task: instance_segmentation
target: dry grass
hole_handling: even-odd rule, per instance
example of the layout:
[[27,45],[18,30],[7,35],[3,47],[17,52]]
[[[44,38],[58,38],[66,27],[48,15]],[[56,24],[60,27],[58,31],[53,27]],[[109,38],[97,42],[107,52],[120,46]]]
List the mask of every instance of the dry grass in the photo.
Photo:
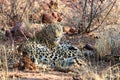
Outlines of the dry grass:
[[[90,63],[83,63],[88,65],[80,67],[80,69],[74,69],[77,71],[66,73],[64,73],[57,71],[54,73],[54,71],[51,71],[45,72],[41,70],[40,70],[36,72],[32,72],[28,71],[29,72],[23,72],[25,71],[19,72],[18,70],[7,68],[9,67],[15,62],[19,62],[19,59],[17,58],[22,55],[17,53],[19,52],[16,51],[16,47],[13,43],[12,47],[11,45],[5,45],[9,43],[5,43],[4,38],[5,40],[5,33],[0,31],[0,80],[23,80],[39,80],[39,79],[43,80],[47,79],[48,80],[61,80],[59,79],[68,80],[120,80],[120,59],[119,59],[117,64],[111,66],[111,63],[107,63],[103,62],[100,63],[105,65],[99,65],[100,61],[97,62],[95,61],[98,65],[90,64],[93,62],[89,61],[88,62]],[[104,26],[110,24],[109,26],[104,27],[105,29],[104,31],[103,27],[100,28],[102,28],[100,32],[97,32],[99,37],[96,41],[95,45],[96,49],[96,52],[97,56],[103,57],[107,55],[119,55],[120,57],[120,32],[119,25],[110,25],[113,24],[119,24],[119,21],[117,17],[119,14],[119,4],[116,4],[113,11],[111,13],[106,19],[108,19],[104,22]],[[2,26],[7,27],[14,26],[17,22],[22,21],[24,22],[28,30],[31,25],[29,21],[28,16],[35,13],[34,10],[37,10],[38,15],[41,16],[41,13],[45,13],[43,12],[45,11],[41,10],[40,5],[35,6],[33,4],[38,4],[36,2],[32,4],[29,2],[29,0],[15,0],[18,1],[15,3],[16,7],[14,8],[10,7],[12,6],[10,2],[4,3],[3,12],[0,13],[0,24],[2,24]],[[54,9],[52,10],[60,13],[63,12],[65,13],[63,14],[65,18],[63,20],[64,24],[66,24],[72,26],[78,27],[78,23],[80,22],[81,13],[78,12],[79,9],[73,9],[70,7],[65,7],[65,5],[63,3],[59,2],[59,9]],[[99,19],[103,19],[103,17],[105,14],[106,13],[102,13],[99,17]],[[99,24],[99,23],[96,24],[97,20],[96,22],[93,22],[93,26],[95,26]],[[77,2],[72,3],[74,4],[78,4],[78,0]],[[28,5],[25,4],[31,4],[31,5],[32,6]],[[16,56],[17,54],[19,56],[17,57]],[[8,7],[5,6],[8,5]],[[72,14],[75,13],[77,14]],[[18,16],[15,15],[20,15]],[[39,26],[41,25],[40,23]],[[25,8],[25,12],[24,10]]]
[[96,40],[96,42],[95,46],[97,49],[97,53],[102,57],[106,55],[110,55],[111,54],[116,55],[120,55],[119,51],[120,45],[120,34],[119,36],[120,32],[119,25],[109,25],[105,27],[103,31],[99,32],[98,37],[99,35],[99,39]]
[[[119,63],[115,65],[111,66],[110,65],[100,69],[99,67],[100,65],[95,66],[95,65],[88,63],[90,64],[85,63],[83,63],[87,65],[85,66],[81,66],[78,70],[73,68],[74,71],[71,74],[71,72],[65,74],[58,71],[55,71],[55,74],[54,71],[49,71],[45,72],[47,71],[43,72],[42,70],[36,72],[32,71],[32,73],[29,71],[28,70],[26,74],[26,71],[24,74],[24,71],[19,73],[18,69],[17,71],[13,69],[12,70],[8,68],[8,63],[9,65],[10,61],[7,61],[10,56],[7,55],[10,53],[6,50],[9,49],[11,50],[11,48],[8,48],[3,45],[2,44],[0,49],[1,49],[0,57],[1,55],[0,59],[1,63],[0,67],[1,67],[0,79],[3,80],[9,79],[14,80],[18,79],[23,80],[25,79],[23,78],[29,79],[33,79],[33,80],[37,79],[41,79],[45,80],[43,79],[45,78],[49,80],[53,79],[52,80],[58,79],[60,80],[61,75],[63,79],[64,80],[72,80],[76,79],[81,80],[81,79],[83,80],[87,80],[91,79],[96,80],[119,80],[120,78],[120,65]],[[10,51],[11,54],[13,54],[12,56],[15,57],[14,55],[15,54],[14,51]],[[37,78],[33,77],[30,77],[34,74],[36,77]],[[53,76],[53,78],[50,78],[50,76]],[[101,51],[104,53],[106,52]],[[15,60],[15,58],[12,59]],[[57,77],[56,75],[57,73]],[[65,75],[67,74],[67,76]],[[53,73],[50,73],[51,72]]]

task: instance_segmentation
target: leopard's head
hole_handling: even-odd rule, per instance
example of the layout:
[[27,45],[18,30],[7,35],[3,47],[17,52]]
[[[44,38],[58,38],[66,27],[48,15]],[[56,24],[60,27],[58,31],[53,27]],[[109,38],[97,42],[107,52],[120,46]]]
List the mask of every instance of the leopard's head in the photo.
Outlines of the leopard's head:
[[61,38],[62,38],[63,34],[63,26],[62,28],[61,24],[55,23],[51,24],[49,24],[45,25],[41,31],[37,33],[35,34],[37,35],[35,35],[37,39],[40,43],[44,43],[47,47],[51,49],[58,45]]

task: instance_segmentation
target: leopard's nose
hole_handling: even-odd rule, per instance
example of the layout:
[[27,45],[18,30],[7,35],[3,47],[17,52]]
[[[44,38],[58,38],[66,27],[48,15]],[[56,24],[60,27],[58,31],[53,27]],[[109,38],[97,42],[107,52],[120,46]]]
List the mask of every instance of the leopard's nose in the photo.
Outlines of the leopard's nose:
[[59,35],[55,35],[55,38],[59,38],[61,36]]

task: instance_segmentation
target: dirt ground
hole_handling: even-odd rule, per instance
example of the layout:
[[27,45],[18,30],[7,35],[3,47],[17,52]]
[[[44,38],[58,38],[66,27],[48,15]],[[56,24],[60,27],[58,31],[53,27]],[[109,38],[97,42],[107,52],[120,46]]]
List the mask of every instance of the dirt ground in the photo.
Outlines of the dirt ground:
[[[98,61],[94,60],[91,62],[89,58],[88,63],[90,63],[89,67],[85,68],[85,66],[81,71],[83,72],[71,72],[73,71],[65,72],[56,71],[54,70],[46,71],[42,69],[39,69],[35,71],[33,70],[34,71],[29,70],[21,71],[17,69],[7,69],[7,67],[3,66],[2,67],[4,67],[4,69],[1,69],[1,64],[2,61],[0,61],[0,80],[106,80],[102,77],[105,76],[109,75],[109,69],[111,66],[111,62]],[[120,27],[119,25],[112,25],[110,26],[102,26],[97,30],[93,32],[84,34],[85,35],[81,35],[79,34],[70,36],[70,35],[65,34],[62,39],[61,42],[62,43],[68,43],[73,45],[79,48],[79,49],[83,49],[83,47],[87,44],[92,45],[90,46],[95,47],[96,40],[102,37],[100,35],[101,33],[103,38],[104,35],[105,39],[103,39],[99,42],[104,43],[101,41],[108,40],[105,34],[102,34],[103,33],[106,31],[111,30],[112,28],[112,32],[118,33],[117,37],[118,43],[120,39],[119,37],[118,39],[118,35],[120,35],[120,31],[119,27]],[[12,42],[10,41],[8,40],[10,39],[5,40],[1,40],[1,37],[0,40],[0,45],[6,45],[10,44],[11,45],[7,47],[11,47]],[[114,68],[116,69],[114,70],[118,70],[113,72],[116,73],[114,72],[119,72],[115,74],[115,76],[119,76],[118,79],[113,79],[116,80],[120,80],[120,71],[119,73],[120,67],[120,62],[119,63],[118,61],[118,66]],[[70,2],[69,2],[70,0],[60,0],[62,1],[69,6],[71,6],[72,7]],[[106,71],[107,71],[108,69],[108,73],[103,72]],[[77,0],[71,0],[73,1],[79,1]],[[45,0],[46,2],[50,0]],[[120,23],[120,20],[117,21]],[[104,44],[102,44],[103,46],[104,48]],[[119,52],[116,53],[120,54]],[[120,60],[120,58],[119,57],[119,62]],[[115,37],[117,36],[112,36]],[[119,47],[118,49],[120,49]],[[1,55],[0,57],[1,59]],[[108,80],[110,80],[109,78]]]
[[[25,72],[21,71],[23,72],[17,71],[13,71],[15,72],[8,72],[8,75],[7,76],[9,80],[10,80],[11,77],[11,80],[73,80],[72,76],[70,74],[66,73],[57,72],[53,71],[45,72],[33,72],[27,71],[29,72]],[[2,76],[6,73],[0,72],[1,74],[0,78],[1,76],[1,79],[0,80],[3,80],[5,78],[3,77]]]
[[[13,70],[9,69],[7,72],[6,68],[4,71],[0,71],[0,80],[7,80],[5,79],[12,80],[85,80],[85,79],[80,77],[82,76],[80,75],[81,76],[77,75],[82,73],[73,72],[69,71],[71,72],[63,72],[51,70],[49,71],[45,71],[42,69],[38,69],[37,71],[25,70],[27,71],[22,71],[15,69],[11,69]],[[85,44],[90,44],[94,46],[97,38],[94,38],[97,36],[98,32],[92,32],[92,33],[81,35],[77,35],[71,36],[65,35],[62,40],[61,43],[66,42],[75,46],[81,49],[84,45],[85,47]],[[82,69],[86,71],[87,72],[84,72],[88,74],[85,74],[85,76],[89,74],[89,76],[91,75],[92,77],[94,73],[95,76],[94,70],[97,70],[95,71],[99,74],[101,74],[101,72],[105,70],[111,66],[110,63],[104,62],[99,62],[98,60],[98,62],[94,60],[94,61],[91,62],[91,66],[89,66],[90,69],[90,67],[97,68],[92,70],[94,71],[91,70],[90,73],[88,69],[87,71],[88,68],[85,70],[84,68]],[[7,44],[11,42],[8,41],[2,41],[1,44]],[[105,79],[100,79],[103,80]],[[78,77],[75,77],[76,76]]]

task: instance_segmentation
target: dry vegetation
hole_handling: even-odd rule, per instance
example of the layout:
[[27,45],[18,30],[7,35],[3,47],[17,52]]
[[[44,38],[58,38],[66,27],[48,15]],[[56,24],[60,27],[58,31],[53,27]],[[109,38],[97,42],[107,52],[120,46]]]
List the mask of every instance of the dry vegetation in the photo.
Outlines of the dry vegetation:
[[[52,0],[0,0],[0,80],[120,80],[120,26],[120,1],[118,0],[53,0],[53,2],[49,2]],[[85,53],[86,53],[87,57],[86,56],[87,61],[84,66],[81,66],[77,71],[77,69],[73,67],[73,71],[69,72],[64,72],[56,71],[52,70],[48,71],[41,69],[34,71],[28,70],[32,67],[26,67],[26,70],[22,71],[18,70],[19,69],[14,68],[13,64],[15,64],[21,60],[21,55],[22,54],[18,53],[17,48],[21,42],[34,36],[34,32],[40,30],[43,25],[46,24],[54,23],[56,22],[60,22],[65,25],[64,26],[65,35],[61,41],[61,43],[66,42],[76,46]],[[87,43],[87,47],[85,46]]]

